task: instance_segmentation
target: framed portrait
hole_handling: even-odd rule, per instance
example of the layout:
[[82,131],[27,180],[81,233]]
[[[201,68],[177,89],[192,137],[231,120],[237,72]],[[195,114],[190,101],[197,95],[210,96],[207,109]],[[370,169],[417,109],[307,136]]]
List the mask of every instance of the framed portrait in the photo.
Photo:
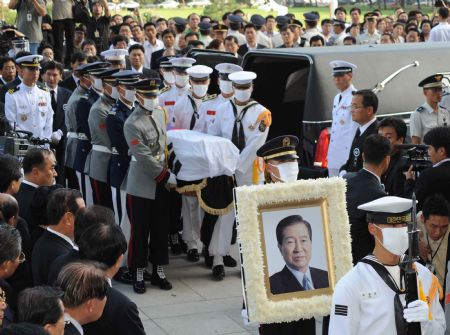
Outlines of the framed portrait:
[[352,268],[350,232],[345,199],[345,181],[340,178],[326,178],[328,179],[302,180],[290,183],[279,183],[246,187],[238,187],[235,191],[236,209],[242,265],[244,295],[249,318],[253,322],[266,323],[296,321],[300,319],[329,315],[332,296],[337,281]]

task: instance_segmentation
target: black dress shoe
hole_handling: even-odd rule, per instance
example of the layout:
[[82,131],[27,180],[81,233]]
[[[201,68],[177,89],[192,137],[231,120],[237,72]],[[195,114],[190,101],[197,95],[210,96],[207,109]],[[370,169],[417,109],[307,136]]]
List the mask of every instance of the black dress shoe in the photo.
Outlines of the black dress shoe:
[[199,257],[198,250],[196,249],[189,249],[187,255],[188,261],[192,262],[196,262],[199,261]]
[[227,255],[223,257],[223,261],[225,266],[228,267],[236,267],[237,265],[237,261],[229,255]]
[[169,236],[169,242],[170,248],[173,254],[175,255],[179,255],[183,252],[183,248],[180,242],[180,238],[178,233],[177,233]]
[[203,251],[204,255],[205,265],[207,268],[212,268],[213,262],[214,257],[209,255],[209,253],[207,249],[204,249]]
[[172,285],[171,284],[166,278],[162,278],[157,275],[158,274],[153,275],[152,273],[151,280],[151,284],[154,286],[158,286],[163,290],[170,290],[172,289]]
[[222,281],[225,276],[224,266],[222,265],[217,265],[212,268],[213,277],[214,279],[218,281]]
[[134,291],[138,294],[142,294],[146,292],[146,290],[145,281],[141,280],[143,281],[134,281],[133,286]]
[[114,281],[115,280],[121,283],[129,285],[132,285],[134,282],[133,274],[129,271],[129,269],[125,267],[121,267],[117,273],[114,277]]

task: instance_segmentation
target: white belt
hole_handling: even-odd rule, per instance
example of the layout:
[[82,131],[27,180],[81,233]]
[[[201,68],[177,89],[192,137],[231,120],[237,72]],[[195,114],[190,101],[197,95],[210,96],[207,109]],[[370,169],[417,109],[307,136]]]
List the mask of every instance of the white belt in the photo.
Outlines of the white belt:
[[78,134],[75,132],[68,132],[67,135],[68,138],[78,138]]
[[107,147],[102,145],[98,145],[94,144],[93,146],[92,144],[92,150],[105,153],[111,153],[111,150]]
[[136,161],[138,160],[134,157],[136,156],[131,156],[131,161],[137,162]]
[[114,155],[118,155],[119,153],[115,147],[112,147],[112,154]]
[[88,137],[83,133],[78,133],[78,139],[83,140],[88,140]]

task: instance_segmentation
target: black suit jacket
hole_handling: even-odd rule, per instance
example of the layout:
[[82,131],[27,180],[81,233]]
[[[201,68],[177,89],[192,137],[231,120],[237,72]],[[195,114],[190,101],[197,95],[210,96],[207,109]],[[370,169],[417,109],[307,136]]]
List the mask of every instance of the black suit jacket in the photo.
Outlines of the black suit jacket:
[[19,190],[15,196],[16,200],[18,201],[19,209],[19,216],[23,218],[27,222],[28,228],[29,233],[32,234],[34,227],[32,227],[30,214],[29,212],[32,199],[34,194],[36,190],[33,186],[23,183],[21,183]]
[[441,194],[448,201],[450,201],[450,161],[447,161],[438,166],[426,169],[422,172],[417,180],[415,188],[415,192],[418,203],[417,208],[418,211],[422,209],[425,199],[431,195],[437,194]]
[[352,252],[354,264],[373,251],[374,245],[374,240],[368,231],[368,225],[366,219],[366,212],[357,208],[360,205],[377,199],[387,195],[377,178],[371,173],[363,169],[355,173],[347,173],[344,177],[347,181],[347,190],[346,194],[347,208],[350,224],[350,229],[352,241]]
[[[287,267],[288,266],[284,266],[283,270],[274,274],[269,278],[270,283],[270,287],[272,294],[277,294],[288,293],[293,292],[304,291],[303,286],[299,283],[297,279]],[[311,278],[315,289],[324,288],[329,287],[328,279],[328,275],[327,271],[322,270],[310,267]]]
[[407,160],[404,156],[405,152],[401,150],[392,155],[391,158],[390,163],[388,168],[381,178],[382,183],[385,185],[385,190],[389,195],[410,198],[412,193],[412,190],[414,186],[414,180],[407,180],[403,173],[403,169],[407,164]]
[[363,164],[362,154],[363,152],[363,146],[365,139],[369,136],[373,134],[377,134],[378,125],[378,121],[375,121],[366,129],[362,135],[358,136],[360,130],[358,130],[354,137],[352,144],[347,162],[339,170],[345,170],[348,172],[354,172],[358,171],[362,168]]
[[[247,46],[247,44],[244,44],[240,46],[237,52],[238,52],[239,55],[243,57],[249,50]],[[265,46],[261,44],[257,44],[256,50],[257,49],[262,49],[266,48]]]
[[53,261],[59,256],[70,252],[73,248],[71,244],[64,239],[46,230],[37,241],[33,248],[31,262],[32,274],[34,286],[47,284],[49,270]]
[[49,268],[47,283],[49,285],[54,285],[60,272],[64,266],[68,264],[79,260],[80,259],[78,250],[73,249],[68,252],[68,253],[58,256],[52,263]]
[[[164,48],[163,48],[152,53],[151,58],[150,68],[155,71],[159,69],[160,60],[163,56],[164,53],[166,49]],[[180,55],[180,51],[176,50],[175,49],[176,56],[179,55]]]
[[72,323],[69,323],[65,325],[64,331],[64,335],[81,335],[79,331],[77,329]]
[[59,83],[59,87],[62,87],[72,92],[76,89],[77,85],[71,73],[70,76],[69,76],[61,82]]
[[142,324],[136,304],[123,294],[117,290],[111,287],[108,291],[107,296],[107,301],[102,315],[100,319],[92,323],[83,326],[84,334],[87,335],[97,335],[101,334],[116,335],[145,335],[143,324]]

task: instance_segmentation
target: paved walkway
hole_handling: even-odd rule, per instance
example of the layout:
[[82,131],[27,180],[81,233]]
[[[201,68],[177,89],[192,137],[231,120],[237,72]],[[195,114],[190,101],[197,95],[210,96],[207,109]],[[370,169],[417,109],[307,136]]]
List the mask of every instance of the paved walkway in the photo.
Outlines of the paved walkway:
[[[205,267],[202,256],[199,263],[191,263],[187,261],[185,254],[178,256],[171,256],[170,265],[165,268],[167,276],[174,288],[169,291],[164,291],[155,286],[147,285],[147,292],[141,296],[134,293],[132,287],[115,282],[113,285],[125,294],[137,304],[147,335],[179,335],[240,334],[258,334],[257,329],[244,326],[241,318],[242,292],[239,265],[235,268],[226,268],[226,278],[220,282],[212,281],[211,270]],[[235,245],[232,251],[232,256],[238,260],[237,246]]]

